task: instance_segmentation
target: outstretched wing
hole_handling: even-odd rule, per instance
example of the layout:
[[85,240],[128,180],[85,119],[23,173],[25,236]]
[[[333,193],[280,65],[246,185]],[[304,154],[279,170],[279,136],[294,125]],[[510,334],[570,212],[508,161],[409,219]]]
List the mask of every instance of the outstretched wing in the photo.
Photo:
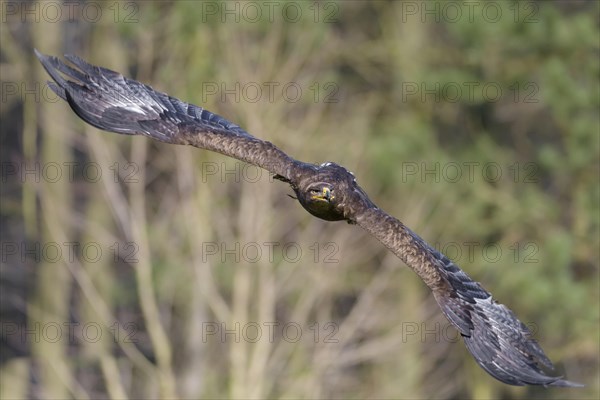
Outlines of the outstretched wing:
[[444,314],[460,332],[468,349],[481,367],[498,380],[511,385],[535,385],[577,387],[582,385],[548,375],[541,368],[553,369],[552,363],[534,339],[529,329],[505,306],[495,301],[489,293],[444,255],[434,249],[421,238],[405,226],[400,221],[377,208],[371,206],[356,217],[357,224],[374,236],[418,274],[431,289]]
[[217,152],[261,167],[288,180],[293,179],[293,171],[299,164],[271,143],[254,137],[241,128],[218,115],[197,106],[183,102],[164,93],[158,92],[148,86],[108,69],[91,65],[78,57],[71,55],[64,55],[74,66],[67,65],[55,57],[44,55],[35,50],[36,55],[54,81],[49,83],[51,89],[71,106],[75,113],[85,121],[98,128],[122,134],[135,135],[144,135],[163,142],[175,144],[187,144]]
[[[116,72],[89,64],[75,56],[65,56],[75,67],[69,66],[55,57],[43,55],[36,50],[36,55],[55,82],[49,82],[51,89],[71,106],[83,120],[101,129],[123,134],[143,135],[171,144],[187,144],[221,153],[259,166],[277,174],[280,178],[293,184],[305,169],[315,167],[294,160],[269,142],[255,138],[238,126],[213,113],[154,90],[148,86],[126,78]],[[576,386],[581,385],[544,374],[541,367],[552,368],[552,364],[532,337],[531,333],[508,308],[494,301],[489,293],[471,279],[453,263],[394,218],[375,207],[363,192],[359,191],[360,202],[355,210],[351,206],[347,215],[353,215],[353,221],[372,234],[416,272],[432,290],[438,303],[449,320],[459,329],[467,347],[481,366],[494,377],[505,383],[516,385]]]

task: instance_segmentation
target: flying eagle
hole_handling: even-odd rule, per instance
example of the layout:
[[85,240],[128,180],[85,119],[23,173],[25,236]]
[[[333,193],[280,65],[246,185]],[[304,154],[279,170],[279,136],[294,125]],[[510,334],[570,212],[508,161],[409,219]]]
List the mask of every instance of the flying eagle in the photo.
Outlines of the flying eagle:
[[543,370],[553,370],[552,364],[527,328],[510,309],[494,300],[489,292],[472,279],[447,257],[436,250],[397,219],[377,207],[358,184],[353,174],[332,161],[317,165],[301,162],[292,158],[271,143],[254,137],[237,125],[201,107],[186,103],[111,70],[92,65],[73,55],[64,55],[73,65],[66,64],[55,57],[43,55],[36,50],[35,53],[54,82],[48,82],[51,89],[66,102],[81,119],[100,129],[128,135],[142,135],[167,143],[193,146],[217,152],[263,168],[274,174],[276,178],[290,185],[303,208],[316,217],[329,221],[345,221],[359,226],[375,237],[420,276],[432,292],[443,313],[462,335],[466,346],[480,366],[495,378],[507,384],[577,387],[582,385],[549,375]]

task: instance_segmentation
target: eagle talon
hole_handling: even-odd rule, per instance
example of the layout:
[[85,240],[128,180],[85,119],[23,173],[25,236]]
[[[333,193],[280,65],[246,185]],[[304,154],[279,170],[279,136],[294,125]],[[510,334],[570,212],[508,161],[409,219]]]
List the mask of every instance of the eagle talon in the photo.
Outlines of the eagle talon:
[[275,174],[274,176],[273,174],[273,179],[281,181],[287,183],[291,184],[291,181],[285,177],[281,175],[277,174]]

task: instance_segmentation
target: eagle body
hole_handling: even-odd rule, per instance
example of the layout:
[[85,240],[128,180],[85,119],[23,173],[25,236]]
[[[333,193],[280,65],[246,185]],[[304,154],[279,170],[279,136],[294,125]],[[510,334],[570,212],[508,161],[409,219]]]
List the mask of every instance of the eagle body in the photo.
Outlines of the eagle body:
[[327,221],[345,221],[359,226],[376,238],[415,272],[431,290],[443,313],[461,334],[467,348],[480,366],[495,378],[507,384],[576,387],[581,385],[547,373],[553,369],[552,364],[527,328],[510,309],[494,300],[490,294],[449,259],[431,246],[397,219],[375,206],[350,172],[340,165],[330,162],[319,165],[309,164],[293,159],[270,142],[256,138],[237,125],[201,107],[184,102],[111,70],[89,64],[76,56],[65,55],[71,66],[54,57],[44,55],[36,51],[36,55],[53,80],[48,86],[65,101],[81,119],[103,130],[130,135],[142,135],[170,144],[189,145],[223,154],[256,165],[273,173],[275,178],[289,184],[303,208],[314,216]]

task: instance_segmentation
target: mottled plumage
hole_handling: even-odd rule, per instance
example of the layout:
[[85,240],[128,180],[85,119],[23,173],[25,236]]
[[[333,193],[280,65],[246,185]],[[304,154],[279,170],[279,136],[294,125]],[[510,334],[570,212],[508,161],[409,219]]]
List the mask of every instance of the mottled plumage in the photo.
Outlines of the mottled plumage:
[[374,236],[418,274],[432,291],[444,314],[460,332],[468,349],[482,368],[498,380],[514,385],[575,386],[581,385],[545,373],[541,368],[552,369],[552,365],[527,328],[508,308],[492,299],[490,294],[445,256],[434,249],[398,220],[376,207],[357,183],[353,175],[344,168],[334,163],[316,165],[304,163],[293,159],[269,142],[255,138],[238,126],[217,115],[197,106],[186,103],[108,69],[91,65],[75,56],[65,56],[77,69],[65,64],[55,57],[45,56],[35,51],[46,70],[55,81],[48,84],[83,120],[100,129],[128,135],[144,135],[166,143],[189,145],[217,152],[261,167],[275,174],[276,178],[290,184],[302,206],[315,217],[330,221],[344,220],[358,225]]

